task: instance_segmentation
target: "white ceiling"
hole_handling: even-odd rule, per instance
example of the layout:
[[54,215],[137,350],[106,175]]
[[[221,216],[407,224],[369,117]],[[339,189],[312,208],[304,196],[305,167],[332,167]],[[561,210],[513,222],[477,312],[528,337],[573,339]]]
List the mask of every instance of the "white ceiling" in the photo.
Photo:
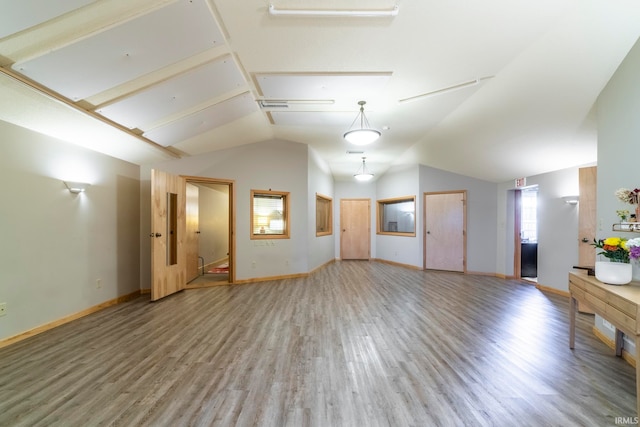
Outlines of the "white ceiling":
[[[328,162],[335,179],[350,179],[361,163],[360,155],[347,154],[351,150],[364,151],[368,168],[379,176],[392,165],[419,163],[490,181],[499,182],[596,161],[596,130],[594,104],[598,95],[640,35],[640,2],[633,0],[542,0],[534,3],[517,0],[487,0],[483,2],[419,0],[272,0],[277,9],[389,10],[398,6],[396,17],[301,17],[269,15],[267,0],[56,0],[0,0],[0,119],[140,164],[275,139],[307,143]],[[352,147],[341,138],[356,117],[359,100],[366,100],[365,113],[372,126],[382,132],[381,139],[366,147]]]

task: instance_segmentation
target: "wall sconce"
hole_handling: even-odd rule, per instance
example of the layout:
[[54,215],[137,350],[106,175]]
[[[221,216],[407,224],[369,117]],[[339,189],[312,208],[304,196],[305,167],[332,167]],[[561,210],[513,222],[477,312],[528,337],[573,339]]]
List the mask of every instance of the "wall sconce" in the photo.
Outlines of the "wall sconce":
[[575,195],[571,195],[573,196],[566,196],[562,197],[562,200],[566,203],[572,205],[577,205],[579,201],[579,196]]
[[63,182],[69,191],[74,194],[78,194],[85,191],[87,187],[91,185],[87,183],[77,182],[71,182],[63,181]]

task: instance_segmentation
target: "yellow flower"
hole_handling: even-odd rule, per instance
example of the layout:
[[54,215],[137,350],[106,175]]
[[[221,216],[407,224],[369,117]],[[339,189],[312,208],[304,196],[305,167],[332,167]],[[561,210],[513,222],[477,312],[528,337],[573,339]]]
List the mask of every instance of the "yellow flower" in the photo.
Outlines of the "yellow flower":
[[606,238],[603,243],[608,246],[616,246],[620,245],[622,239],[618,237],[608,237],[610,238]]

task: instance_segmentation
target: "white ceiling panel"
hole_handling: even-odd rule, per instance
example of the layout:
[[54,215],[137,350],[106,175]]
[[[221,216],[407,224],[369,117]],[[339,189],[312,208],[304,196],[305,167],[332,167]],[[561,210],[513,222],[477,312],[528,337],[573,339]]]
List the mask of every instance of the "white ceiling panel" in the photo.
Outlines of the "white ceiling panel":
[[[327,162],[336,180],[351,179],[356,165],[346,158],[343,135],[356,118],[359,100],[367,101],[364,109],[371,126],[383,132],[383,137],[366,150],[380,174],[389,166],[418,163],[494,182],[543,173],[562,165],[548,161],[550,151],[566,168],[596,161],[595,115],[589,114],[603,87],[640,36],[640,0],[544,0],[536,2],[493,0],[478,2],[452,1],[404,1],[394,18],[271,16],[267,0],[0,0],[0,34],[13,34],[0,39],[0,58],[6,75],[77,101],[73,108],[135,129],[119,145],[109,142],[117,138],[102,131],[86,143],[112,154],[122,153],[129,143],[164,155],[192,156],[260,141],[283,140],[308,144]],[[0,85],[0,116],[70,141],[86,140],[85,123],[66,114],[38,114],[41,106],[12,102],[12,93]],[[279,8],[358,10],[390,8],[389,0],[277,0]],[[164,150],[137,138],[138,129],[151,139],[177,150]],[[496,76],[475,85],[441,90],[487,76]],[[223,66],[212,62],[228,57],[238,68]],[[430,92],[436,94],[404,103],[399,100]],[[239,69],[244,80],[240,87],[230,88],[237,82]],[[547,156],[528,151],[535,146]],[[207,78],[207,67],[218,68]],[[59,108],[69,110],[63,98]],[[140,156],[121,157],[129,162]],[[582,155],[566,156],[566,152],[578,152]]]
[[213,17],[205,0],[182,0],[67,46],[31,60],[14,64],[13,68],[25,75],[73,100],[83,99],[140,76],[184,59],[223,43],[223,37]]
[[136,128],[144,129],[150,124],[203,103],[208,99],[215,98],[237,89],[246,84],[243,75],[230,56],[226,56],[156,85],[144,91],[97,110],[102,115],[130,128]]
[[331,99],[336,101],[335,108],[342,108],[346,107],[357,108],[357,101],[363,99],[368,101],[380,95],[391,77],[391,73],[328,74],[309,74],[305,73],[295,74],[275,74],[262,73],[254,75],[260,91],[265,99],[306,100],[326,100]]
[[258,110],[257,104],[252,96],[248,93],[245,93],[220,103],[213,105],[198,112],[160,127],[156,128],[144,133],[144,136],[153,141],[164,146],[169,146],[189,138],[248,115]]
[[[270,113],[275,125],[284,126],[341,126],[347,131],[357,114],[357,112],[304,112],[298,111],[294,112],[282,111],[271,111]],[[369,113],[365,114],[371,123],[372,120]]]
[[0,39],[7,36],[34,26],[96,1],[97,0],[58,0],[54,1],[48,0],[0,0],[0,33]]

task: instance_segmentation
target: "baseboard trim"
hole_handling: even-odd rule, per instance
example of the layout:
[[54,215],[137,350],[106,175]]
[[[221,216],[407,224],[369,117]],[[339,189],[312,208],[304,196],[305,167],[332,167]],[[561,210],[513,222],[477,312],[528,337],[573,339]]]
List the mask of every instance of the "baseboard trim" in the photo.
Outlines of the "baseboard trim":
[[371,261],[387,264],[406,268],[416,270],[422,270],[422,268],[414,265],[406,264],[392,261],[388,260],[375,258],[371,258]]
[[[606,345],[615,351],[615,341],[611,339],[603,333],[594,325],[592,328],[594,335],[599,339]],[[636,361],[633,355],[627,351],[623,347],[622,352],[622,358],[635,368],[636,366]]]
[[560,290],[556,288],[546,286],[538,284],[534,286],[539,290],[543,292],[551,293],[569,298],[571,294],[567,291]]
[[469,275],[479,276],[496,277],[500,277],[495,273],[488,272],[472,271],[466,270],[464,273],[464,274]]
[[236,280],[236,281],[230,284],[236,285],[245,284],[256,283],[260,282],[273,281],[286,279],[307,277],[310,273],[299,273],[295,274],[287,275],[271,276],[263,277],[247,279]]
[[115,298],[104,302],[74,314],[67,316],[26,331],[16,335],[0,340],[0,348],[13,344],[41,333],[86,316],[111,306],[132,300],[140,296],[142,292],[140,290],[132,293]]

